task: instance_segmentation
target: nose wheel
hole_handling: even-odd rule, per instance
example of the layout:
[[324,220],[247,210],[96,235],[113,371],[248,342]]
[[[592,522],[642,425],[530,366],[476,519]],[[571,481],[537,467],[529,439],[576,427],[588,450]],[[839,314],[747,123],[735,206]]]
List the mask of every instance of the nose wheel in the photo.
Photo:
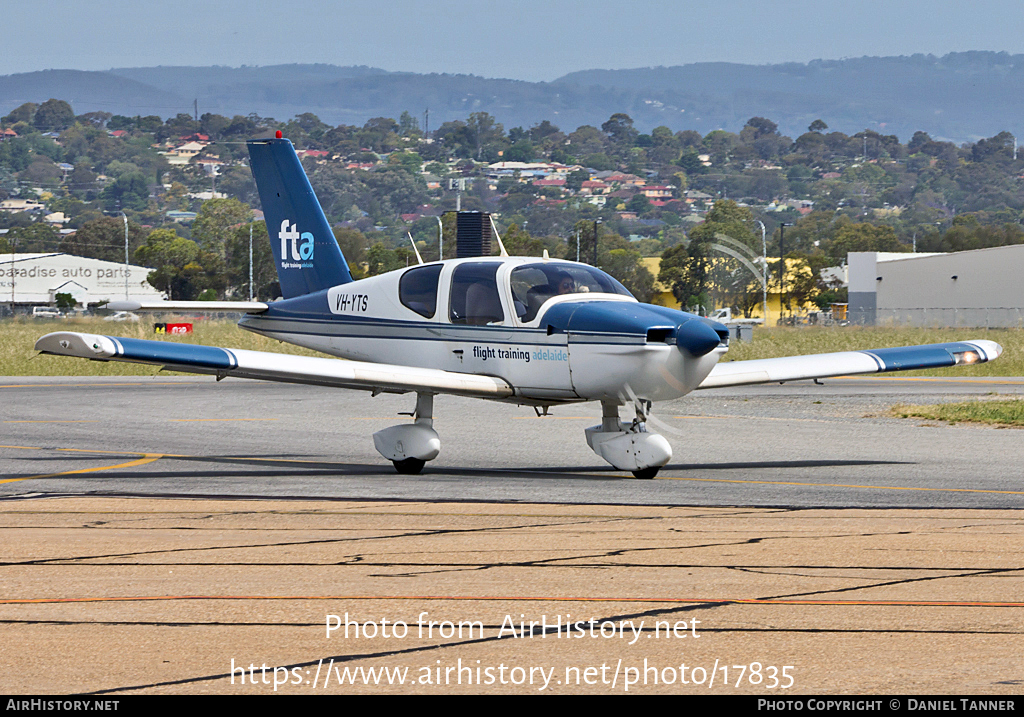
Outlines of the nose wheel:
[[396,470],[399,474],[410,475],[415,475],[420,474],[425,465],[426,461],[415,458],[405,458],[407,459],[393,461]]
[[649,480],[655,478],[660,469],[659,465],[654,467],[648,467],[643,469],[631,471],[636,479],[645,480]]

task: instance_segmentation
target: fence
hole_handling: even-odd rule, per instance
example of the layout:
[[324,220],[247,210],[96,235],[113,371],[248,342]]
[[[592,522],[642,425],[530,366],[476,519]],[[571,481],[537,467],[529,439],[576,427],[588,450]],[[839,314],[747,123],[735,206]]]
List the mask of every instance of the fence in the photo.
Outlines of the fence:
[[987,307],[983,308],[879,308],[875,310],[851,310],[848,317],[851,324],[887,326],[908,326],[942,328],[947,327],[980,328],[1024,328],[1024,308],[1014,307]]

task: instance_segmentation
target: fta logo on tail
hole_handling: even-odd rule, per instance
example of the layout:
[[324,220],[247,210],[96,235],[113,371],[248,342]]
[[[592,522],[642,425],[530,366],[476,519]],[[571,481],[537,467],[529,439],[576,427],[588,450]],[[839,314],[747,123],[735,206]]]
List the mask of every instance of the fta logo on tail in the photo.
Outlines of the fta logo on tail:
[[[281,266],[285,268],[291,268],[312,267],[312,261],[314,253],[314,235],[309,232],[298,233],[295,223],[290,223],[287,219],[282,221],[279,233]],[[295,263],[288,262],[289,258]]]

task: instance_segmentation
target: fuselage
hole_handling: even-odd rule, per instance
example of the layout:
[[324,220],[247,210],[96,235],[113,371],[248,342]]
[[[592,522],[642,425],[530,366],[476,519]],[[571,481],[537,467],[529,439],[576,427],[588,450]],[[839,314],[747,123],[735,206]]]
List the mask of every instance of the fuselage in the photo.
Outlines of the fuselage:
[[[531,258],[477,257],[417,265],[271,304],[266,312],[244,316],[239,326],[270,337],[347,359],[497,376],[515,388],[514,402],[540,404],[595,400],[668,400],[689,393],[708,375],[728,345],[725,327],[680,311],[638,302],[613,278],[588,266],[566,261]],[[682,324],[698,321],[716,330],[720,342],[701,356],[676,345]]]

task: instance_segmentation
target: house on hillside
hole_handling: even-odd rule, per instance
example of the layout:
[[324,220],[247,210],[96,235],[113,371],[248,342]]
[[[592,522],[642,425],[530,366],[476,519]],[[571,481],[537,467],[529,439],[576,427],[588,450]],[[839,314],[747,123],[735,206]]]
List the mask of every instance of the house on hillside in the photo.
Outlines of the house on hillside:
[[209,174],[215,176],[220,175],[224,166],[226,166],[225,162],[214,156],[209,156],[207,157],[202,157],[196,160],[196,164]]
[[675,188],[671,186],[659,185],[649,185],[641,187],[641,190],[644,195],[653,200],[664,200],[671,199],[673,196]]
[[296,154],[301,160],[309,156],[319,163],[325,161],[330,158],[330,153],[324,150],[304,149],[296,150]]
[[36,212],[41,211],[46,207],[40,202],[33,199],[12,198],[0,201],[0,211],[4,211],[12,213],[31,212]]
[[600,180],[588,180],[583,182],[579,193],[583,195],[601,195],[606,194],[610,191],[611,187],[608,183]]
[[540,187],[551,187],[564,188],[566,184],[566,180],[562,178],[551,178],[547,179],[541,179],[532,181],[533,186]]
[[168,164],[176,166],[182,166],[186,165],[206,147],[207,143],[192,141],[160,153],[167,157]]
[[618,184],[626,186],[640,187],[646,184],[646,180],[636,175],[619,172],[611,172],[605,177],[603,177],[604,181],[610,184]]

